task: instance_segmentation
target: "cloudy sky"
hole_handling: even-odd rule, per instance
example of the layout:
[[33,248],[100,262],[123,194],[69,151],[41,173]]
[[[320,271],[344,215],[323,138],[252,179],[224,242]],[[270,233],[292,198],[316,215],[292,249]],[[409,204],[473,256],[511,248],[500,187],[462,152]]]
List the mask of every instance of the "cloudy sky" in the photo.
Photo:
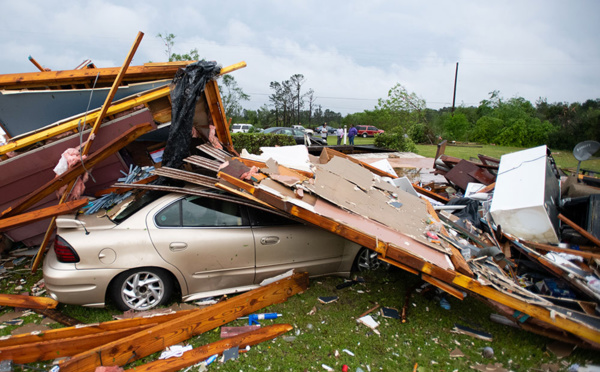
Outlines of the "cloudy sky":
[[45,67],[55,70],[72,69],[88,57],[99,67],[121,66],[138,32],[145,34],[131,65],[168,60],[159,33],[176,35],[173,52],[183,54],[197,47],[201,57],[228,66],[244,60],[248,67],[232,73],[239,85],[252,99],[243,106],[253,110],[268,102],[270,81],[284,81],[297,72],[305,77],[304,89],[313,88],[318,103],[324,108],[345,114],[374,108],[378,98],[385,98],[389,89],[398,83],[425,99],[429,108],[451,107],[456,65],[458,61],[457,105],[476,106],[494,90],[498,90],[503,98],[524,97],[533,103],[542,96],[550,102],[579,102],[600,97],[600,0],[554,1],[379,1],[326,0],[246,1],[178,1],[132,0],[127,2],[106,0],[88,1],[26,1],[0,0],[0,74],[38,71],[27,59],[30,55]]

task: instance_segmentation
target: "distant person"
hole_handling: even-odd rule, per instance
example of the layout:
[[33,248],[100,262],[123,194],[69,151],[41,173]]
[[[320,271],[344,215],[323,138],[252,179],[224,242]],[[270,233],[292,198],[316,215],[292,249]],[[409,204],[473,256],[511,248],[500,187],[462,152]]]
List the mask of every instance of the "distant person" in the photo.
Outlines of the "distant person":
[[327,144],[328,130],[327,123],[324,123],[322,127],[321,133],[321,137],[325,142],[325,144]]
[[342,140],[344,136],[344,131],[342,127],[338,128],[336,133],[337,135],[337,145],[341,145]]
[[351,124],[351,127],[348,132],[349,143],[350,145],[354,145],[354,139],[357,134],[357,130],[354,125],[355,124]]

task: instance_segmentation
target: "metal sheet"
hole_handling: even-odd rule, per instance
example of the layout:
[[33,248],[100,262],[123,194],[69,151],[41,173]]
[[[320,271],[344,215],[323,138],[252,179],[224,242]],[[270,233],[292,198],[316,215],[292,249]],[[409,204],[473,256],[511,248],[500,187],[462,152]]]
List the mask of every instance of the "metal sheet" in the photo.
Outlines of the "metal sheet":
[[[88,109],[93,110],[99,108],[104,102],[111,88],[98,88],[93,89],[49,90],[15,91],[0,91],[0,122],[7,133],[13,137],[36,130],[58,121],[84,112]],[[142,92],[168,84],[170,79],[143,83],[119,87],[114,97],[114,101]]]

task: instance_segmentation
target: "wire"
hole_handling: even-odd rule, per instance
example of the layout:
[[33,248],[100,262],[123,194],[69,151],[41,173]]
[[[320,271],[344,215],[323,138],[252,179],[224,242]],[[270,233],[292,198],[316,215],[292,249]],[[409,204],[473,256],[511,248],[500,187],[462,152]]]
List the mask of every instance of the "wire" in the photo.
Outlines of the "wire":
[[[90,171],[88,171],[84,164],[83,159],[81,152],[81,148],[83,145],[83,130],[85,126],[87,116],[92,100],[94,90],[99,77],[100,73],[97,73],[94,83],[90,92],[90,96],[87,107],[85,113],[83,121],[84,124],[81,124],[81,119],[78,123],[78,125],[80,144],[80,159],[82,166],[86,173],[88,173],[94,183],[97,183]],[[88,142],[90,139],[88,137]]]

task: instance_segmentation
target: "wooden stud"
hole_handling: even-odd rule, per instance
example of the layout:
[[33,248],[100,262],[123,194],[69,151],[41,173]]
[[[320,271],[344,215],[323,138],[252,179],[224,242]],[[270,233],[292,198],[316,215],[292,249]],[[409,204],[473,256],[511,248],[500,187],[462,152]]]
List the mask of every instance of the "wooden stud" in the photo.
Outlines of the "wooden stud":
[[4,294],[0,294],[0,306],[8,306],[13,307],[35,309],[56,308],[58,302],[48,297],[18,295]]

